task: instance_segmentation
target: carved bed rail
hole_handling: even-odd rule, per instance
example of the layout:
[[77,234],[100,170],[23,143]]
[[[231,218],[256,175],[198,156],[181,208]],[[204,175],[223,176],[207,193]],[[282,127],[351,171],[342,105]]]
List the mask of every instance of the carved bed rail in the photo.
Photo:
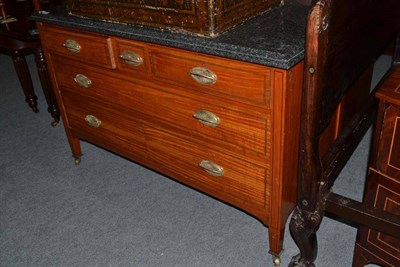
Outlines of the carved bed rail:
[[[300,143],[298,197],[298,204],[291,219],[290,230],[301,253],[293,258],[290,266],[313,266],[317,255],[317,240],[316,233],[326,210],[358,223],[362,223],[369,227],[392,233],[400,233],[400,219],[388,214],[365,209],[362,204],[335,194],[330,191],[338,175],[348,160],[374,119],[377,105],[372,92],[359,108],[355,110],[349,120],[341,128],[335,141],[322,154],[320,148],[320,138],[333,119],[337,110],[351,87],[361,79],[365,79],[365,72],[395,37],[400,28],[400,21],[398,17],[400,6],[400,0],[314,0],[311,4],[307,20],[306,50],[302,110],[302,121]],[[395,62],[399,59],[397,54]]]

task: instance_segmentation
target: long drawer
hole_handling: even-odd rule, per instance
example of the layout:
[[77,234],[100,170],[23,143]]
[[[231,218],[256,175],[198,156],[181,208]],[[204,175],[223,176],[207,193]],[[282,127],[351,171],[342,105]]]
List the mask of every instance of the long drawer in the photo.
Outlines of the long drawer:
[[271,80],[271,73],[267,68],[263,68],[253,64],[247,64],[242,62],[222,60],[216,57],[207,56],[171,49],[167,51],[161,48],[153,47],[150,51],[150,55],[152,62],[152,71],[154,79],[165,83],[169,83],[195,91],[211,94],[233,97],[238,101],[269,105],[271,96],[270,92]]
[[178,179],[183,176],[182,181],[189,184],[223,200],[234,204],[242,208],[253,209],[262,209],[269,205],[266,201],[268,192],[266,188],[265,174],[266,170],[264,168],[249,162],[243,161],[211,149],[199,143],[189,141],[179,137],[174,133],[170,133],[163,130],[145,125],[146,142],[148,146],[148,154],[151,160],[155,161],[158,166],[163,166],[166,171],[178,174]]
[[112,75],[107,76],[83,64],[70,68],[73,64],[60,57],[55,57],[53,63],[59,71],[55,74],[62,89],[96,99],[139,112],[146,116],[151,115],[155,120],[181,129],[189,134],[200,138],[207,142],[213,142],[240,150],[244,148],[265,155],[270,145],[266,136],[266,129],[269,125],[270,115],[266,114],[264,118],[257,117],[227,109],[222,105],[215,105],[199,101],[194,98],[184,97],[168,92],[168,87],[158,88],[146,86],[112,77]]

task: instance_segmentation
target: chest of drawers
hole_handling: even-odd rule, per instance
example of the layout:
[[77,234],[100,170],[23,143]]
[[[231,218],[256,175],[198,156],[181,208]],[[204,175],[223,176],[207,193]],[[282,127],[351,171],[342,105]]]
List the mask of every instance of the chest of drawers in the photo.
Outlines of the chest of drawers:
[[278,258],[282,248],[284,228],[288,216],[295,204],[296,194],[298,141],[302,76],[302,62],[289,70],[285,70],[143,42],[112,36],[38,23],[39,30],[62,115],[64,126],[72,152],[78,164],[81,155],[80,140],[86,140],[137,162],[245,211],[258,219],[269,228],[270,252]]
[[[381,87],[377,94],[380,101],[379,111],[376,126],[370,166],[370,171],[367,182],[367,186],[364,193],[364,202],[371,208],[381,209],[400,216],[400,69],[398,65],[390,76]],[[358,231],[353,263],[353,267],[363,266],[369,263],[376,263],[383,266],[389,266],[394,267],[400,265],[400,240],[393,237],[365,227],[360,227]]]

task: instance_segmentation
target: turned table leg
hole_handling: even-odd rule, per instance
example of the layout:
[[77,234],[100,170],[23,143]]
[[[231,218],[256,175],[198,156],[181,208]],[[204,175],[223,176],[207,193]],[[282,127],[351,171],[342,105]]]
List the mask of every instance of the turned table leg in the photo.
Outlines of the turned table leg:
[[35,94],[28,66],[24,55],[22,51],[16,50],[12,50],[11,53],[12,60],[18,77],[22,88],[24,92],[25,96],[25,100],[28,104],[31,109],[36,113],[39,111],[37,107],[37,97]]
[[58,107],[56,100],[51,84],[50,79],[44,54],[41,48],[37,48],[34,52],[35,56],[35,59],[41,84],[48,106],[48,112],[50,113],[54,120],[52,123],[53,127],[57,125],[58,124],[60,119],[60,115]]

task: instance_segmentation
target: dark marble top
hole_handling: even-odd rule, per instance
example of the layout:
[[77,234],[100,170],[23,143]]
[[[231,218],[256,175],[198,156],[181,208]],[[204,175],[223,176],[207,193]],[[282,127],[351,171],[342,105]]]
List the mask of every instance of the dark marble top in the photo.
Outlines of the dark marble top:
[[305,34],[307,7],[297,4],[287,4],[271,10],[260,16],[235,27],[215,37],[200,37],[185,33],[181,33],[143,26],[107,22],[68,15],[65,6],[59,7],[49,10],[49,14],[37,13],[32,16],[33,20],[61,26],[79,29],[136,40],[158,44],[214,55],[285,69],[289,69],[304,58]]

